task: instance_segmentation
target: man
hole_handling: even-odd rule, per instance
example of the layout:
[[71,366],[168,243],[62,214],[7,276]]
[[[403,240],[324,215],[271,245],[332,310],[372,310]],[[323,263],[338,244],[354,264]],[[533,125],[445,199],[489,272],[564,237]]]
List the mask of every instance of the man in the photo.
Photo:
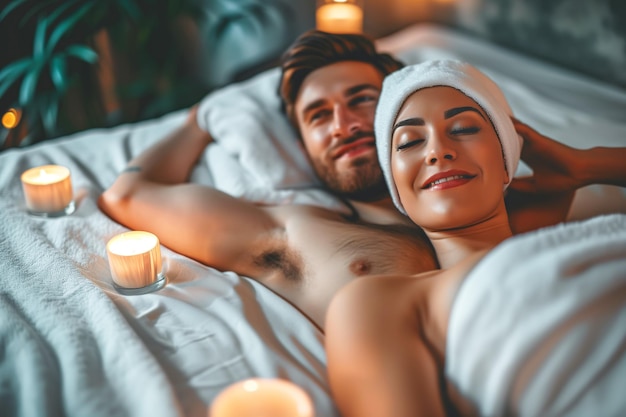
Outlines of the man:
[[[375,108],[384,76],[403,65],[388,55],[377,53],[372,42],[360,35],[335,35],[312,31],[301,36],[282,58],[283,73],[280,89],[288,116],[298,129],[307,152],[317,174],[329,189],[349,202],[357,215],[350,219],[329,210],[304,205],[260,206],[235,198],[212,188],[187,182],[192,169],[205,149],[214,139],[197,125],[195,107],[183,126],[130,162],[128,167],[99,199],[99,208],[126,227],[154,232],[164,245],[177,252],[219,269],[232,271],[258,280],[297,306],[323,330],[325,312],[334,294],[347,283],[359,276],[374,274],[412,274],[438,267],[429,243],[420,230],[396,210],[387,192],[377,159],[373,130]],[[569,149],[526,128],[526,134],[532,141],[543,144],[569,166]],[[568,187],[560,196],[556,210],[548,212],[545,222],[555,222],[564,219],[563,207],[571,202],[572,187]]]

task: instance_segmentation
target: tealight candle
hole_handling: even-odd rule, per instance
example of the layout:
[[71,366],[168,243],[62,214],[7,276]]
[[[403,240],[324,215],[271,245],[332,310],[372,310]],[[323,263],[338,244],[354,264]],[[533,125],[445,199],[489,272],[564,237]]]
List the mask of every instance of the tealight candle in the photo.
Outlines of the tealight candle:
[[271,379],[253,378],[236,383],[228,387],[218,395],[212,404],[210,412],[210,417],[256,417],[261,416],[284,417],[314,417],[314,407],[308,394],[300,387],[288,381],[279,379]]
[[316,26],[318,30],[331,33],[361,33],[363,24],[363,9],[359,0],[318,0],[316,15]]
[[55,217],[70,214],[74,211],[75,205],[74,205],[70,171],[68,168],[56,165],[44,165],[27,170],[21,176],[21,180],[28,212],[32,214],[47,217]]
[[162,270],[162,263],[159,240],[154,234],[142,231],[130,231],[118,235],[110,239],[107,245],[107,253],[114,286],[121,293],[128,295],[141,294],[157,290],[165,285],[165,276]]

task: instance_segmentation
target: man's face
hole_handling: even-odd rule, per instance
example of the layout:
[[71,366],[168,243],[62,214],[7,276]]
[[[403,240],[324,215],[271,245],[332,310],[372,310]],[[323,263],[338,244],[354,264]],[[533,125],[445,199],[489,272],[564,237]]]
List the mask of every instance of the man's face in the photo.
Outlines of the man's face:
[[384,179],[377,158],[373,126],[376,106],[379,96],[383,78],[382,74],[370,64],[354,61],[343,61],[320,68],[314,71],[305,78],[295,102],[295,113],[303,142],[316,173],[329,189],[340,195],[357,200],[368,201],[376,200],[388,195]]

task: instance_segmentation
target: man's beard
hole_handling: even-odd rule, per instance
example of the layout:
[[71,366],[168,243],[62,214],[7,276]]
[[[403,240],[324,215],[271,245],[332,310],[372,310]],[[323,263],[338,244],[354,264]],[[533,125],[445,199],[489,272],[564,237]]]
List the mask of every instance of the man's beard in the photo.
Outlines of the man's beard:
[[335,165],[326,163],[319,159],[312,160],[313,167],[318,177],[328,189],[338,196],[352,200],[358,201],[369,202],[379,200],[389,195],[385,180],[381,170],[376,161],[374,162],[367,158],[358,159],[358,157],[347,172],[338,172]]

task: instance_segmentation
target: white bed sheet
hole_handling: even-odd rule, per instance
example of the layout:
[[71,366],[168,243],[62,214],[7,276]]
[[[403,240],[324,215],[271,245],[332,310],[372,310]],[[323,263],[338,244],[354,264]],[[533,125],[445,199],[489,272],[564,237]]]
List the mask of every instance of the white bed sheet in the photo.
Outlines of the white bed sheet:
[[[205,416],[215,395],[231,383],[252,376],[288,378],[303,387],[313,398],[318,416],[331,417],[338,415],[331,399],[325,376],[324,336],[305,316],[278,296],[251,279],[212,269],[162,247],[168,286],[155,293],[138,296],[122,296],[113,289],[104,246],[110,237],[127,230],[98,211],[96,199],[132,158],[181,123],[187,112],[179,111],[159,119],[107,129],[84,132],[25,149],[11,150],[0,154],[0,322],[0,344],[10,354],[0,362],[0,382],[7,387],[0,396],[0,414],[27,415],[25,407],[37,415],[60,415]],[[626,92],[439,27],[421,24],[380,41],[380,46],[395,52],[407,63],[433,58],[452,57],[468,60],[491,74],[501,84],[517,116],[540,131],[573,146],[626,146]],[[277,71],[272,69],[243,84],[224,89],[204,99],[199,121],[213,132],[219,143],[210,146],[192,178],[254,201],[311,203],[341,209],[341,205],[319,189],[288,125],[276,112],[278,108],[275,85]],[[70,167],[78,210],[70,216],[56,219],[35,218],[26,214],[19,176],[27,168],[49,163]],[[578,192],[570,217],[576,219],[606,212],[626,212],[626,192],[620,187],[592,186]]]

